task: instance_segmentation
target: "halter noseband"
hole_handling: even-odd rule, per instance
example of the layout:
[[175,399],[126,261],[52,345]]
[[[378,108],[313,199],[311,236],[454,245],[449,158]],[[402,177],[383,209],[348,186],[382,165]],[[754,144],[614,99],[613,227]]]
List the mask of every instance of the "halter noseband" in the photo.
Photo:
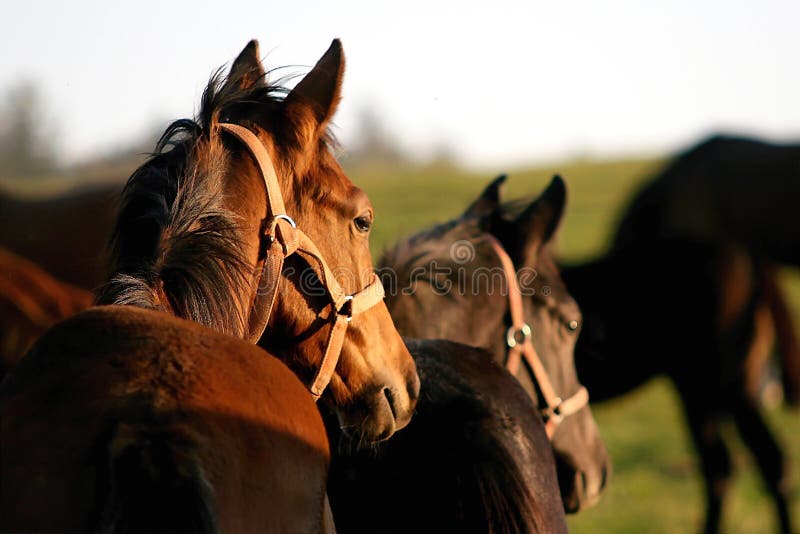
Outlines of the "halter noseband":
[[380,302],[384,296],[383,286],[374,272],[369,282],[361,291],[350,295],[341,288],[316,245],[296,224],[286,212],[276,173],[267,149],[255,134],[246,127],[230,123],[220,123],[219,127],[235,137],[246,146],[254,158],[265,183],[268,208],[268,224],[263,228],[267,246],[260,276],[253,299],[253,309],[258,310],[254,305],[260,296],[266,303],[261,312],[251,313],[248,338],[253,342],[257,342],[265,331],[274,305],[277,289],[285,259],[293,254],[301,255],[316,273],[326,290],[334,309],[331,327],[326,343],[326,348],[318,371],[309,388],[314,399],[318,400],[333,376],[340,355],[348,324],[354,315],[364,312]]
[[498,240],[490,235],[485,235],[501,262],[508,285],[509,295],[509,306],[512,324],[506,332],[506,344],[508,348],[506,367],[511,374],[516,376],[523,356],[533,374],[544,401],[544,407],[540,409],[545,422],[545,427],[548,437],[552,438],[555,431],[564,418],[577,412],[588,404],[589,394],[585,387],[581,386],[577,392],[567,399],[563,399],[556,394],[545,369],[532,343],[532,332],[530,326],[525,322],[522,296],[513,262]]

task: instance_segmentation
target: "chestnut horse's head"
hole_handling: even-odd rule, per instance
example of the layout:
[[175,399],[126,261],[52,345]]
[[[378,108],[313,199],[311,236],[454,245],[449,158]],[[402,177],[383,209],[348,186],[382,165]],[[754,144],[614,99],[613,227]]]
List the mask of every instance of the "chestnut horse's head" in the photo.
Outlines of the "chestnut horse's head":
[[418,394],[419,382],[412,358],[395,329],[374,276],[369,247],[369,231],[375,217],[368,197],[347,178],[334,156],[328,127],[338,104],[344,66],[341,44],[336,39],[314,68],[291,90],[268,82],[259,57],[258,43],[252,40],[238,56],[226,77],[213,76],[204,94],[198,119],[175,122],[164,134],[153,157],[130,177],[115,232],[114,277],[99,293],[99,303],[131,304],[166,310],[235,336],[254,340],[281,358],[338,412],[343,428],[366,442],[384,439],[409,422]]

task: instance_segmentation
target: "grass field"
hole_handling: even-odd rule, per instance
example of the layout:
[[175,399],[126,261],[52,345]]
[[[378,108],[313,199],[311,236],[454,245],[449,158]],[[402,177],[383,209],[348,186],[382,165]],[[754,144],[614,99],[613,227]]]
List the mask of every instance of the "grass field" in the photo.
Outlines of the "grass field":
[[[689,439],[671,386],[665,379],[658,379],[625,397],[595,408],[594,412],[613,460],[614,474],[608,491],[596,507],[569,519],[571,530],[577,533],[678,533],[699,531],[704,505],[701,482]],[[603,252],[617,216],[638,183],[661,164],[657,159],[601,163],[577,163],[532,170],[510,171],[506,191],[508,198],[535,195],[544,187],[554,172],[560,173],[568,183],[569,201],[558,243],[559,257],[571,260],[587,258]],[[376,254],[397,238],[434,222],[445,220],[459,214],[493,176],[447,169],[354,169],[349,172],[355,182],[366,190],[375,205],[377,217],[372,246]],[[724,533],[755,533],[775,531],[774,514],[748,455],[739,442],[733,428],[727,428],[737,472],[724,515]],[[787,446],[787,455],[793,463],[793,488],[799,475],[797,461],[800,456],[800,418],[797,413],[781,408],[768,410],[769,419],[780,440]],[[787,273],[787,283],[795,312],[800,317],[800,279]],[[794,515],[800,521],[800,494],[795,488]]]

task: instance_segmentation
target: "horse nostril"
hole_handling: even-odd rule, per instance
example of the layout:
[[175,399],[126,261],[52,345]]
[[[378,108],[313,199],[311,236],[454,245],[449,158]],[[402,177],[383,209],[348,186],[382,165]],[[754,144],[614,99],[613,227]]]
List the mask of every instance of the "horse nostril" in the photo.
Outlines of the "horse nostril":
[[581,483],[580,488],[582,489],[582,493],[585,495],[588,491],[588,487],[586,474],[583,470],[579,472],[580,476],[580,481]]
[[394,395],[389,387],[384,387],[382,391],[388,402],[391,411],[394,418],[397,419],[397,415]]
[[421,386],[419,377],[416,372],[413,375],[413,379],[407,382],[407,390],[409,398],[412,403],[414,403],[419,399],[420,386]]
[[604,465],[601,475],[600,490],[604,489],[606,486],[608,475],[608,468]]

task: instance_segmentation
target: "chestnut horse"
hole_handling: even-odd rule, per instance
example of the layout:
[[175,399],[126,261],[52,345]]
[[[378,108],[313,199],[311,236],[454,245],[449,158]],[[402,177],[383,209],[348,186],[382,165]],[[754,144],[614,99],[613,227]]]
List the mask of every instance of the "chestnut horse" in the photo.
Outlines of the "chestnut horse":
[[[402,240],[379,261],[387,289],[387,302],[398,329],[404,336],[447,339],[488,349],[498,363],[506,365],[507,360],[519,370],[515,374],[546,417],[557,462],[560,485],[566,511],[572,512],[596,502],[606,484],[610,470],[608,456],[575,371],[573,352],[581,320],[580,309],[567,291],[547,250],[547,244],[559,224],[566,200],[566,188],[558,176],[535,202],[529,204],[514,218],[506,218],[499,203],[500,188],[506,176],[501,176],[489,185],[461,217]],[[525,349],[525,364],[519,369],[520,346]],[[517,278],[520,289],[512,299],[512,282]]]
[[[328,455],[326,434],[312,397],[318,397],[336,413],[344,431],[365,443],[384,439],[409,422],[420,387],[414,362],[393,325],[372,268],[368,239],[373,213],[367,196],[349,181],[331,153],[327,127],[338,105],[344,62],[341,45],[338,40],[292,91],[267,83],[255,40],[236,59],[227,78],[213,77],[204,94],[197,121],[178,120],[165,133],[154,156],[131,176],[125,191],[115,233],[113,276],[97,296],[100,305],[51,328],[0,385],[0,530],[207,531],[316,531],[326,529],[325,501]],[[272,353],[257,349],[243,340],[258,341]]]
[[91,306],[93,296],[89,292],[59,281],[33,263],[0,247],[0,381],[8,370],[12,368],[37,338],[53,324]]

